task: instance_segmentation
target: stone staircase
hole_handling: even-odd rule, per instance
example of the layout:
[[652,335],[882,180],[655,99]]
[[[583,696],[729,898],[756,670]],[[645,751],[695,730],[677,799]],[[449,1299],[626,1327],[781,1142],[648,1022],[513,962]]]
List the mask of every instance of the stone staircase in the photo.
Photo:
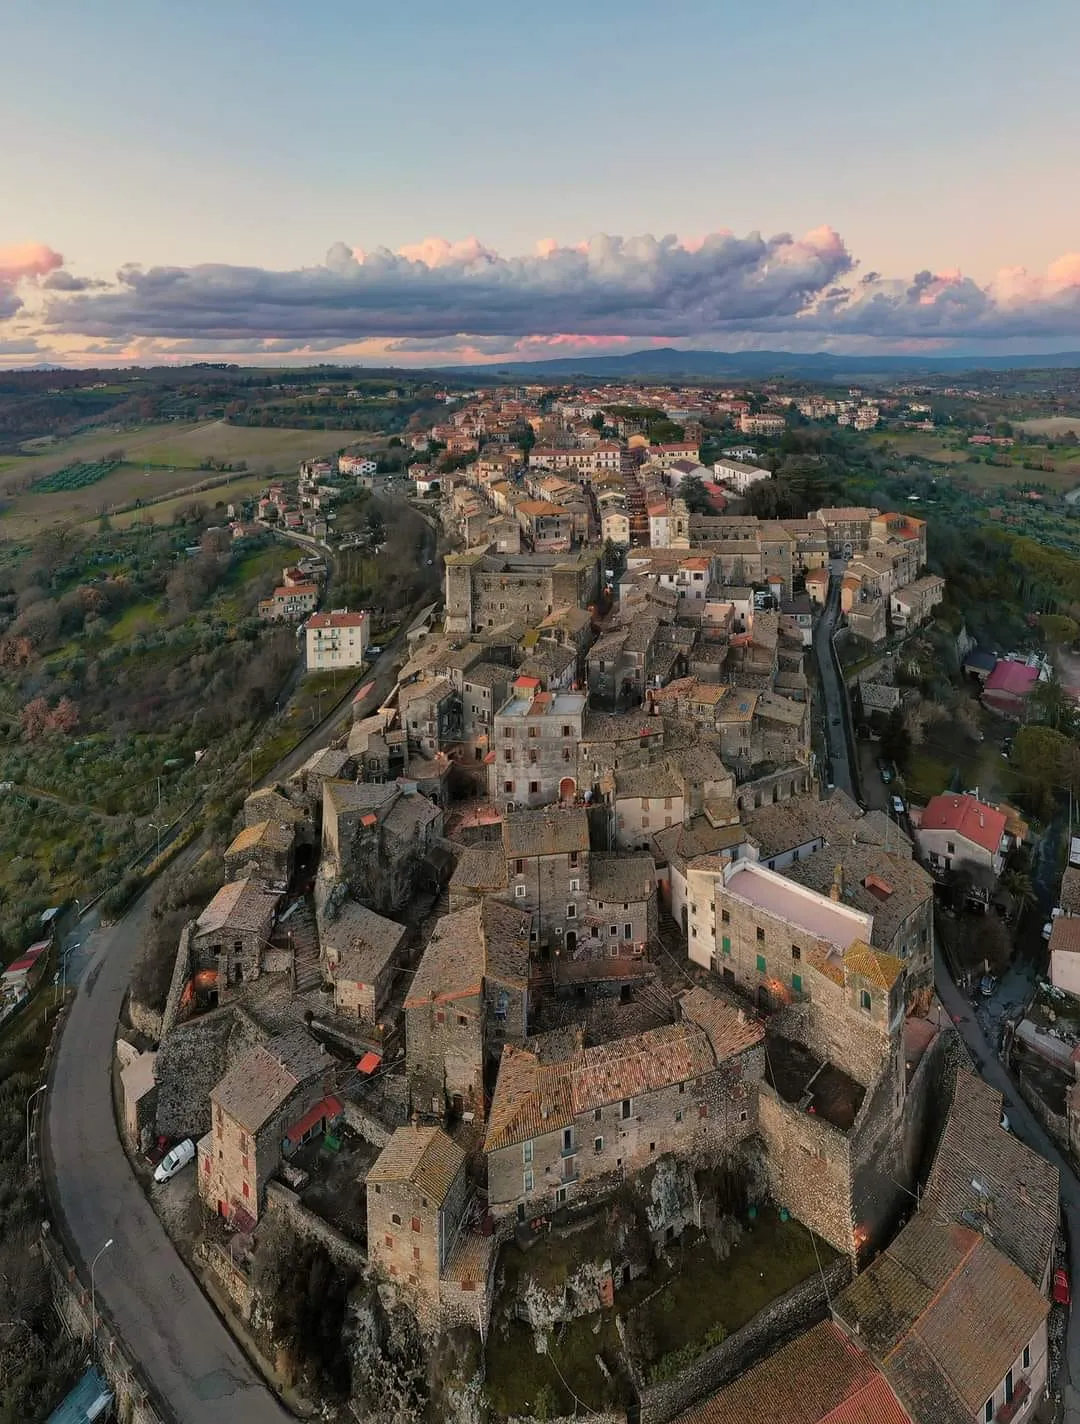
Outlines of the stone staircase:
[[295,991],[299,996],[322,987],[323,981],[318,938],[312,907],[306,898],[275,931],[274,942],[292,948]]

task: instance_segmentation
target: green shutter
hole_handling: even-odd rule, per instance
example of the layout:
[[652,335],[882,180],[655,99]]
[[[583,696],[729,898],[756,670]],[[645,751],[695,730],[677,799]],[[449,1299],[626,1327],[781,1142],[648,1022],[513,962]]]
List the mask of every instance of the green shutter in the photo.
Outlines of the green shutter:
[[802,993],[802,985],[801,976],[798,974],[792,974],[792,990],[797,993]]
[[725,955],[730,955],[731,951],[731,941],[729,936],[725,935],[722,938],[722,953]]
[[756,965],[758,973],[763,973],[767,972],[766,961],[764,955],[757,955],[756,960]]

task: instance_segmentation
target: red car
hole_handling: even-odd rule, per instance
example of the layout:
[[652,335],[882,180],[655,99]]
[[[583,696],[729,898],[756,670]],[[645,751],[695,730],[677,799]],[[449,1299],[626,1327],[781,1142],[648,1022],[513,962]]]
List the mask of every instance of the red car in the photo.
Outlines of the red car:
[[1071,1304],[1071,1292],[1069,1278],[1065,1269],[1058,1268],[1054,1270],[1053,1277],[1052,1295],[1054,1302],[1066,1306]]

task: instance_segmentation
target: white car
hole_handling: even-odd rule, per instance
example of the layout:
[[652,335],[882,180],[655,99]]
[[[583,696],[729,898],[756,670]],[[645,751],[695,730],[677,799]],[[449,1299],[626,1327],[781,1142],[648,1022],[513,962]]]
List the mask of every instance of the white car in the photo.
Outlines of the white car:
[[154,1171],[154,1181],[161,1183],[169,1180],[196,1157],[196,1147],[194,1141],[189,1138],[183,1140],[170,1150],[162,1159]]
[[897,817],[903,816],[906,812],[905,805],[901,797],[893,795],[891,799],[892,808]]

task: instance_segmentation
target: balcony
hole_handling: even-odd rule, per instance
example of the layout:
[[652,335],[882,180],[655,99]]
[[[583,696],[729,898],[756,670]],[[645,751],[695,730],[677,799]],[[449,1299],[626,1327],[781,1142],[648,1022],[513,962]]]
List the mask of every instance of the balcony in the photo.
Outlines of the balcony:
[[1021,1378],[1014,1386],[1012,1399],[999,1410],[995,1416],[996,1424],[1009,1424],[1021,1416],[1025,1410],[1031,1394],[1029,1381]]

